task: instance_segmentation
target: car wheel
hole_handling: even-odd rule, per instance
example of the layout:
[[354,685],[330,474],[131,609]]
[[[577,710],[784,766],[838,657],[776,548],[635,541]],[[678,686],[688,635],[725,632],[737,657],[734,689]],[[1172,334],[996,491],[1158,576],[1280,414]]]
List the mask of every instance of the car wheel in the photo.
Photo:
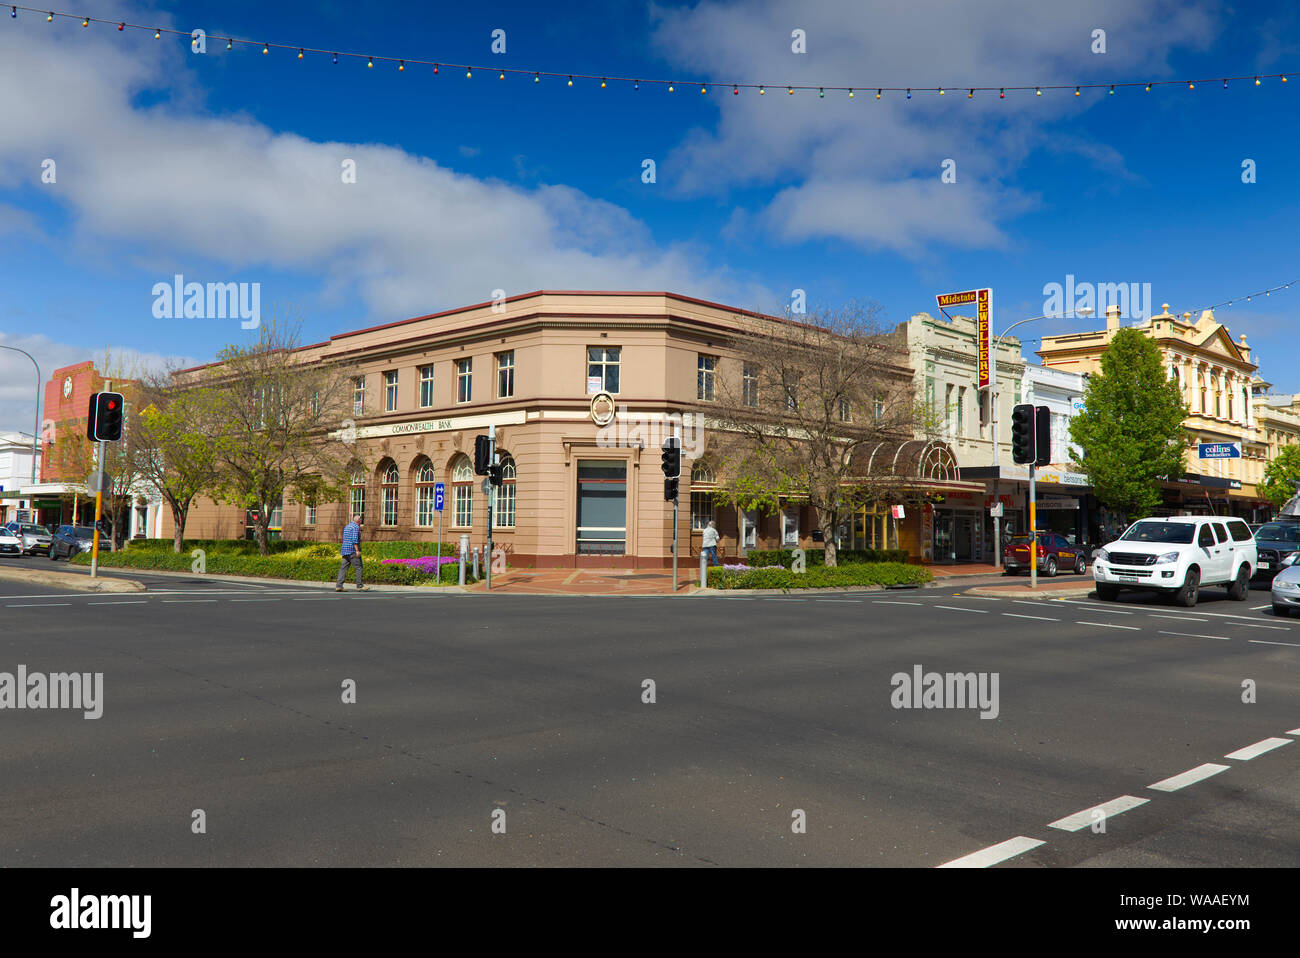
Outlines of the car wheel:
[[1228,595],[1230,599],[1237,601],[1245,601],[1249,596],[1250,574],[1248,565],[1243,563],[1238,572],[1236,579],[1228,588]]
[[1272,606],[1273,615],[1276,617],[1280,617],[1284,618],[1289,617],[1289,609],[1285,606],[1274,603]]
[[57,561],[57,557],[52,547],[47,555],[51,561]]
[[1098,598],[1105,601],[1116,601],[1120,590],[1117,586],[1102,584],[1098,584],[1096,590]]
[[1049,577],[1056,577],[1058,569],[1057,566],[1057,561],[1055,557],[1049,557],[1046,564],[1046,575]]
[[1199,570],[1195,568],[1190,568],[1187,573],[1183,585],[1174,595],[1175,604],[1187,608],[1195,607],[1198,598],[1200,577]]
[[1077,556],[1075,572],[1080,575],[1082,575],[1086,573],[1087,566],[1086,559],[1081,555]]

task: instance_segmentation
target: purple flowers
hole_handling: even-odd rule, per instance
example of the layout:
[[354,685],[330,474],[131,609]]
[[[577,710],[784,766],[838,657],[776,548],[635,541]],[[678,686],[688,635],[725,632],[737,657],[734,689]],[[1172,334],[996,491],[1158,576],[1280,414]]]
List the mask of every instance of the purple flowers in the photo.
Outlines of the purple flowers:
[[781,569],[785,567],[778,565],[772,565],[757,567],[752,567],[743,563],[735,564],[724,564],[723,569],[729,571],[752,571],[755,569]]
[[459,562],[458,556],[428,556],[412,559],[383,559],[382,564],[401,564],[431,576],[436,576],[440,565],[450,564]]

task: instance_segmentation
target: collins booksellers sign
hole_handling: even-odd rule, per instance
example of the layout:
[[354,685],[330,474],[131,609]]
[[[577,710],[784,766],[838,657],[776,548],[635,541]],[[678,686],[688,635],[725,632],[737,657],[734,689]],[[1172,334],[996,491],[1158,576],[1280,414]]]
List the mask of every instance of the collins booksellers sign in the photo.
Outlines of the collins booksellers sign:
[[954,293],[937,295],[936,298],[939,309],[946,314],[946,308],[972,304],[977,305],[977,387],[981,389],[989,387],[991,381],[990,362],[991,333],[990,329],[991,313],[991,287]]

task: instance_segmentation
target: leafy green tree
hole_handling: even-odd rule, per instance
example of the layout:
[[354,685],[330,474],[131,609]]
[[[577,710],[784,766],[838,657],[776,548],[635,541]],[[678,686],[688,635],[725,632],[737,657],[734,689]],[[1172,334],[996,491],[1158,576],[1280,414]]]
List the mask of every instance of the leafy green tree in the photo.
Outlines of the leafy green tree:
[[147,380],[143,386],[142,402],[147,403],[140,413],[141,472],[143,479],[154,487],[168,505],[172,515],[174,528],[173,547],[175,553],[181,553],[188,513],[198,495],[213,492],[216,482],[216,464],[211,437],[215,431],[210,415],[210,398],[202,386],[183,387],[173,382],[171,374],[162,374]]
[[1266,499],[1276,506],[1280,507],[1297,494],[1300,481],[1300,443],[1285,446],[1266,467],[1263,482],[1259,484],[1259,489]]
[[1161,479],[1176,479],[1183,474],[1183,459],[1188,441],[1183,425],[1187,412],[1177,382],[1168,377],[1158,346],[1136,328],[1120,329],[1102,355],[1100,372],[1091,376],[1084,397],[1085,409],[1071,420],[1070,437],[1081,453],[1076,464],[1087,476],[1099,500],[1109,507],[1126,511],[1132,519],[1148,515],[1161,500]]

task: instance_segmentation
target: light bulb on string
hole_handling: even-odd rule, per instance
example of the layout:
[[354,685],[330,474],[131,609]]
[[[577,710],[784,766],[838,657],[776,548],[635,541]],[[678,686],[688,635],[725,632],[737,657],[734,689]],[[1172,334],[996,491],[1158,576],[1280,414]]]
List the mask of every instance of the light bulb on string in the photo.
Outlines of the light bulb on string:
[[159,29],[156,29],[155,32],[154,39],[158,40],[161,36],[161,33]]
[[505,79],[505,75],[504,71],[501,71],[499,75],[499,80],[503,80]]
[[1114,95],[1115,91],[1115,87],[1112,83],[1109,90],[1109,95]]
[[1005,99],[1005,90],[1001,88],[1000,93],[1000,99]]
[[440,72],[439,69],[439,64],[435,63],[433,72],[435,73],[433,74],[437,74]]
[[1152,88],[1152,84],[1151,83],[1147,83],[1145,87],[1145,92],[1150,92]]
[[1281,75],[1280,79],[1282,83],[1284,83],[1288,82],[1286,75]]
[[941,86],[938,91],[940,96],[945,95],[945,91]]
[[738,86],[733,86],[733,95],[738,95],[739,93]]
[[16,6],[12,7],[11,8],[11,18],[16,18],[17,15]]
[[765,88],[761,85],[760,84],[759,94],[761,95],[765,95]]
[[1042,94],[1041,88],[1036,87],[1035,91],[1035,95],[1037,96],[1041,96]]
[[472,76],[472,68],[468,67],[466,69],[466,78],[471,80]]
[[[227,42],[227,46],[226,48],[229,52],[232,48],[232,40],[228,38]],[[121,27],[118,28],[121,29]]]
[[1080,87],[1078,86],[1077,85],[1074,94],[1076,97],[1080,96]]
[[120,22],[118,28],[119,32],[123,31],[124,29],[125,24]]
[[52,22],[53,18],[53,14],[54,13],[50,12],[47,16],[47,22]]
[[332,56],[332,60],[333,64],[337,64],[338,62],[338,57],[337,53],[333,53]]
[[793,87],[788,87],[788,94],[793,96],[794,92]]
[[[89,26],[89,18],[83,18],[82,25],[84,29]],[[51,17],[47,18],[47,22],[52,19],[52,15]]]
[[674,84],[670,83],[668,88],[668,92],[674,92]]
[[372,57],[368,57],[368,61],[367,66],[369,68],[373,68],[373,59]]
[[540,81],[540,77],[539,73],[535,73],[534,81],[535,83],[539,83]]
[[601,84],[601,88],[604,89],[606,88],[606,79],[602,77]]
[[973,99],[973,88],[968,91],[968,99]]
[[1261,82],[1258,76],[1257,75],[1254,79],[1254,85],[1256,86],[1260,86]]
[[569,76],[568,79],[567,86],[572,87],[573,85],[573,81],[572,76]]
[[848,96],[850,99],[854,98],[854,92],[851,88],[848,92]]
[[824,98],[824,88],[819,88],[819,98]]
[[1228,80],[1225,78],[1223,81],[1223,88],[1226,90],[1228,87]]
[[910,100],[912,97],[910,88],[907,88],[906,98]]
[[876,98],[877,100],[881,99],[882,93],[882,89],[878,89],[877,91]]
[[634,80],[634,90],[639,90],[639,79],[635,79],[637,80]]
[[1188,87],[1189,91],[1195,89],[1195,87],[1194,82],[1190,81],[1189,80]]
[[707,93],[707,89],[706,88],[702,83],[701,87],[700,92],[702,95]]
[[297,57],[301,61],[304,57],[304,52],[302,48],[300,48]]
[[269,54],[269,44],[264,43],[264,48],[262,52],[265,55]]
[[399,60],[399,72],[404,72],[404,60]]

